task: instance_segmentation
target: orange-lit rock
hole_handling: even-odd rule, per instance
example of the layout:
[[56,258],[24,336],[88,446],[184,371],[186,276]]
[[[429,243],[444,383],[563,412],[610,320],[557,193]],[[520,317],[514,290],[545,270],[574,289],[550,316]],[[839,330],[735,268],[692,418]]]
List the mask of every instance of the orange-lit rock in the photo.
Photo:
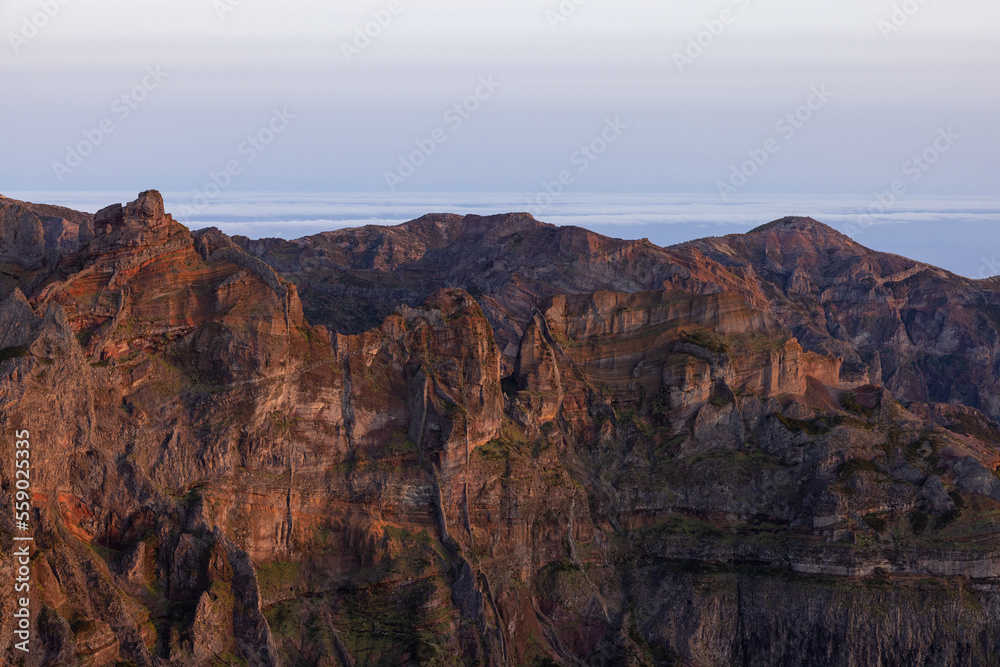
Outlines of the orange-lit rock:
[[997,335],[992,282],[975,283],[905,259],[866,250],[809,218],[784,219],[742,235],[663,248],[540,223],[527,215],[429,216],[395,227],[336,231],[296,241],[233,239],[214,229],[192,233],[171,219],[153,191],[91,215],[0,198],[0,543],[0,635],[12,636],[18,432],[30,431],[38,664],[581,664],[811,664],[819,654],[831,664],[996,664],[999,543],[993,527],[1000,432],[993,372]]

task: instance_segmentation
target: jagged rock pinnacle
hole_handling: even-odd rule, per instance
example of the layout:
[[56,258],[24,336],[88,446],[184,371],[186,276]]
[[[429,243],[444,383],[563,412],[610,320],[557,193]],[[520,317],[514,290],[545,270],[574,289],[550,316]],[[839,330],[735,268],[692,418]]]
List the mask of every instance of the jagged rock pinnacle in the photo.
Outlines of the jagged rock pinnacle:
[[165,213],[163,199],[160,193],[154,189],[140,193],[137,199],[125,205],[115,204],[102,209],[95,214],[95,231],[97,235],[106,235],[122,229],[147,230],[156,230],[166,227],[172,222],[172,218]]
[[155,220],[161,218],[165,215],[163,198],[159,192],[155,190],[148,190],[139,194],[138,199],[130,203],[126,206],[125,213],[126,217],[133,217],[151,220]]

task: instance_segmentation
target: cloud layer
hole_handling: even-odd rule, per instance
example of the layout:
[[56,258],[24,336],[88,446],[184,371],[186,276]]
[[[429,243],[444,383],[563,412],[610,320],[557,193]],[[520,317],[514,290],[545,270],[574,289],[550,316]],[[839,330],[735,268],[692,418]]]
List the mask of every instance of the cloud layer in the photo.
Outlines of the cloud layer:
[[[629,130],[572,180],[573,191],[715,192],[786,119],[807,102],[812,86],[826,86],[834,94],[743,186],[740,192],[873,192],[889,187],[906,161],[926,148],[940,128],[953,127],[963,138],[912,190],[927,193],[987,193],[994,187],[1000,94],[995,83],[1000,47],[992,32],[1000,19],[1000,6],[984,2],[736,0],[702,3],[588,0],[534,1],[386,0],[344,3],[244,0],[61,0],[17,0],[0,5],[2,102],[0,181],[9,189],[202,188],[234,159],[242,167],[229,188],[387,191],[386,178],[439,128],[449,129],[445,115],[474,95],[480,77],[491,76],[503,85],[488,99],[480,102],[400,187],[404,190],[540,191],[569,166],[572,155],[595,140],[608,118],[621,118]],[[239,148],[266,129],[275,108],[288,109],[295,121],[249,163]],[[162,84],[135,99],[150,66],[168,74]],[[103,121],[115,126],[96,141]],[[53,166],[78,162],[68,173]]]

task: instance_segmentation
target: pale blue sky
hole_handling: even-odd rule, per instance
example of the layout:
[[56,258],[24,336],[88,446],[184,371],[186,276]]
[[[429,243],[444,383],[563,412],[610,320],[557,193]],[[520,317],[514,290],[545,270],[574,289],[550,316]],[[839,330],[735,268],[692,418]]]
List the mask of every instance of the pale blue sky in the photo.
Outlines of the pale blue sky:
[[[399,191],[538,191],[568,171],[573,192],[712,192],[771,138],[778,147],[740,188],[740,194],[802,192],[873,194],[905,178],[909,194],[996,194],[1000,99],[1000,7],[995,1],[755,0],[688,2],[588,0],[552,28],[559,0],[399,0],[401,9],[370,45],[346,58],[342,47],[390,1],[339,2],[234,0],[9,0],[0,5],[0,111],[0,190],[202,190],[212,175],[233,166],[226,187],[242,190],[387,190],[386,172],[405,173]],[[933,147],[940,128],[959,136],[915,181],[905,174],[908,159]],[[789,137],[775,123],[808,101],[816,85],[832,92]],[[581,159],[578,148],[600,138],[608,118],[628,127],[598,157]],[[437,130],[446,139],[410,173],[398,164]],[[705,51],[679,71],[675,56],[701,34]],[[483,98],[457,120],[444,112],[478,90]],[[101,142],[74,167],[66,149],[91,139]],[[903,4],[920,8],[889,34],[885,24]],[[245,141],[271,125],[281,129],[260,151]],[[484,96],[480,76],[501,84]],[[275,107],[295,117],[275,121]],[[145,80],[147,87],[122,103]],[[151,79],[147,67],[166,76]],[[52,17],[37,16],[47,4]]]

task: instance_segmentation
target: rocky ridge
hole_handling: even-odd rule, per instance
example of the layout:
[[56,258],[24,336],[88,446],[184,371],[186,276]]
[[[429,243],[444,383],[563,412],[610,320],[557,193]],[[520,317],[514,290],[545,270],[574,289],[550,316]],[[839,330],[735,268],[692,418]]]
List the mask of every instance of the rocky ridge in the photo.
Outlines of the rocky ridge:
[[[998,658],[998,438],[993,357],[997,339],[991,282],[973,282],[916,262],[867,250],[812,219],[785,218],[743,235],[662,248],[539,223],[529,216],[428,216],[398,227],[335,231],[295,241],[232,239],[214,229],[191,233],[167,214],[156,191],[91,215],[0,199],[0,422],[5,433],[32,431],[37,647],[26,664],[484,664],[747,665],[994,664]],[[13,441],[0,444],[0,591],[13,588]],[[10,638],[13,598],[0,594],[0,633]]]

